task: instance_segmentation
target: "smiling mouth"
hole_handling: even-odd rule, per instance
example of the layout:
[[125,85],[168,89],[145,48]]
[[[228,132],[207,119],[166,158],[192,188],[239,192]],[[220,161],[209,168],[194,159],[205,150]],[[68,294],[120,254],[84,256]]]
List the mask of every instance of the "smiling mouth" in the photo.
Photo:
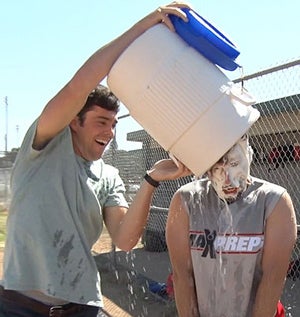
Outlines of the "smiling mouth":
[[109,142],[108,141],[100,140],[97,139],[96,142],[97,143],[101,145],[102,146],[106,146]]
[[240,188],[236,187],[232,187],[228,188],[223,188],[223,192],[226,194],[235,194],[238,190]]

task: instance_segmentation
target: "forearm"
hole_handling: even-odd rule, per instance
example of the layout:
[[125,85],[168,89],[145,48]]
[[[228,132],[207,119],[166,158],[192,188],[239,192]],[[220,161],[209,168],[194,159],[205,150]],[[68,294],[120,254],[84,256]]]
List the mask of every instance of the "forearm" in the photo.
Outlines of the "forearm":
[[44,109],[39,120],[39,134],[48,140],[59,131],[69,124],[78,113],[84,105],[89,94],[108,74],[114,63],[125,49],[138,37],[150,27],[159,22],[160,16],[156,10],[141,20],[120,36],[95,52],[81,67],[75,74],[71,80],[51,99]]
[[82,66],[75,75],[71,82],[74,87],[74,91],[81,92],[84,97],[100,82],[106,77],[114,63],[125,49],[137,38],[148,29],[159,22],[160,17],[155,10],[150,14],[138,22],[120,36],[104,46],[94,53]]
[[113,242],[120,248],[127,251],[134,247],[142,234],[146,224],[151,203],[156,187],[149,183],[157,183],[168,180],[173,180],[190,175],[190,171],[179,161],[177,165],[170,159],[166,159],[156,162],[147,173],[153,181],[147,181],[144,179],[141,184],[140,188],[126,213],[112,224],[110,221],[110,232],[113,238]]
[[263,277],[261,281],[256,295],[255,304],[254,304],[252,317],[262,317],[260,316],[269,317],[274,317],[276,312],[277,304],[280,298],[284,284],[284,277],[280,277],[274,273],[273,277],[267,276]]
[[72,81],[72,85],[74,85],[75,90],[88,93],[100,82],[107,76],[113,64],[127,47],[142,34],[150,28],[155,25],[162,22],[172,31],[174,31],[174,27],[168,15],[172,14],[176,15],[185,21],[187,21],[186,14],[179,8],[189,8],[188,4],[173,2],[171,4],[160,7],[149,14],[134,25],[120,36],[100,49],[93,55],[89,58],[79,71],[77,72]]
[[179,276],[175,273],[173,273],[173,277],[175,296],[176,306],[180,317],[200,317],[198,309],[197,299],[194,284],[194,278],[190,275],[185,277],[183,274],[179,274]]
[[140,188],[136,195],[127,212],[124,216],[118,230],[118,234],[115,238],[115,244],[124,251],[128,251],[132,249],[136,244],[141,236],[146,225],[147,220],[152,198],[155,188],[149,184],[144,180],[141,184]]

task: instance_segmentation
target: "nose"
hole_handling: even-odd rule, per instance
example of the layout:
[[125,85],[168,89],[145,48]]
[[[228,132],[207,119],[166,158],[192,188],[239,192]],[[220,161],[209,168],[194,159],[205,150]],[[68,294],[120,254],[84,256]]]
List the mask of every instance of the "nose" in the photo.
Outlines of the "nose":
[[224,181],[226,186],[227,186],[231,184],[231,181],[229,176],[229,172],[225,169],[224,170]]

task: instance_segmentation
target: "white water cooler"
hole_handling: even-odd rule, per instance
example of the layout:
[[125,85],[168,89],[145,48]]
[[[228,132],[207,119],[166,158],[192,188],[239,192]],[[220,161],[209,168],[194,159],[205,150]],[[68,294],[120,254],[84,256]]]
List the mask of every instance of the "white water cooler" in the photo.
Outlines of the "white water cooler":
[[128,109],[132,117],[166,150],[187,166],[196,176],[200,176],[219,160],[250,127],[259,118],[259,112],[251,106],[255,101],[240,85],[234,86],[220,69],[188,44],[176,33],[171,31],[164,25],[160,24],[153,27],[140,36],[126,49],[113,66],[108,76],[108,85],[112,91]]

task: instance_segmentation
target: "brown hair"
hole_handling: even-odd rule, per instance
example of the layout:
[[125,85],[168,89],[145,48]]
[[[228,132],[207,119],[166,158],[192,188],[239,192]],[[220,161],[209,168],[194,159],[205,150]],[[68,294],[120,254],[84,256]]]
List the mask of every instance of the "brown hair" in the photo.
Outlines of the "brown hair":
[[106,87],[100,84],[89,94],[89,95],[84,106],[83,107],[77,115],[79,118],[81,125],[84,121],[85,117],[85,113],[89,111],[93,106],[98,106],[109,111],[113,111],[117,113],[118,113],[120,106],[120,102],[116,96]]

